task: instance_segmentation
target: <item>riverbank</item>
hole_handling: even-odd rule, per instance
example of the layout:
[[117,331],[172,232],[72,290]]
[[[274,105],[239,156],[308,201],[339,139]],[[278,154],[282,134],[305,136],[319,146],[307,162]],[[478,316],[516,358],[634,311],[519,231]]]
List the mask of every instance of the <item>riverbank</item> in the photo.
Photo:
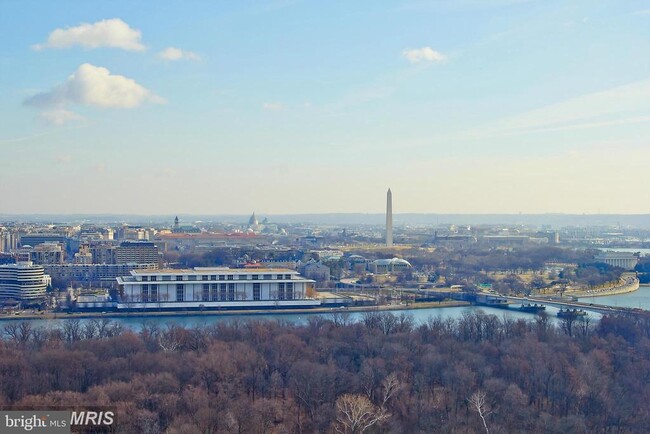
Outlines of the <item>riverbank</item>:
[[307,314],[341,313],[352,312],[379,311],[406,310],[440,308],[470,306],[470,303],[461,301],[444,301],[440,302],[428,302],[392,305],[385,305],[355,306],[331,308],[287,309],[262,309],[248,310],[244,309],[232,310],[177,311],[118,312],[87,312],[63,313],[46,312],[42,314],[34,313],[23,313],[19,315],[0,315],[0,321],[70,319],[119,318],[177,317],[217,316],[268,315]]
[[567,292],[564,294],[576,297],[596,297],[616,295],[625,294],[633,292],[638,290],[640,286],[639,280],[635,277],[630,279],[621,285],[618,285],[613,287],[596,290],[579,291],[571,292]]

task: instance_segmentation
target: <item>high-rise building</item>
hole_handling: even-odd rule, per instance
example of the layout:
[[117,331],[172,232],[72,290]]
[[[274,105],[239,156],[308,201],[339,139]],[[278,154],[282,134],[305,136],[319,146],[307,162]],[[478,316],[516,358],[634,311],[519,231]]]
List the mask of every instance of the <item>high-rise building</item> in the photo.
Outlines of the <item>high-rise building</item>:
[[74,264],[93,264],[93,255],[90,250],[90,245],[86,243],[80,245],[78,252],[74,254]]
[[4,252],[7,253],[12,251],[16,249],[18,244],[18,238],[16,234],[12,230],[5,228],[0,228],[0,252]]
[[386,215],[386,235],[385,239],[387,247],[393,247],[393,232],[392,209],[392,195],[390,187],[387,192]]
[[129,241],[125,241],[120,244],[120,246],[116,248],[115,255],[115,264],[127,264],[131,263],[140,264],[159,264],[160,257],[157,246],[153,242],[139,241],[141,242]]
[[30,262],[20,262],[15,264],[0,265],[0,300],[11,300],[30,302],[39,302],[44,299],[47,287],[50,282],[50,277],[44,273],[44,268],[39,265],[34,265]]
[[92,264],[116,264],[116,254],[117,246],[110,243],[98,243],[90,246],[90,252],[92,255]]
[[44,242],[29,249],[29,260],[36,264],[42,265],[49,264],[62,264],[64,261],[65,251],[63,247],[60,243],[52,242]]

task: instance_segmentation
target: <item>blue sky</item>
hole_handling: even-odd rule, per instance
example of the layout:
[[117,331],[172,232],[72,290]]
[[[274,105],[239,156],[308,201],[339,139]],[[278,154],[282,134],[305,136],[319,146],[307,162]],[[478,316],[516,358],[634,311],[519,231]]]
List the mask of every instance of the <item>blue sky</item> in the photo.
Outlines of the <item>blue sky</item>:
[[3,163],[0,172],[0,213],[243,213],[382,212],[386,188],[392,187],[395,212],[488,213],[496,212],[649,213],[650,111],[650,5],[647,1],[483,0],[376,2],[278,0],[274,1],[101,2],[7,1],[0,3],[0,147]]

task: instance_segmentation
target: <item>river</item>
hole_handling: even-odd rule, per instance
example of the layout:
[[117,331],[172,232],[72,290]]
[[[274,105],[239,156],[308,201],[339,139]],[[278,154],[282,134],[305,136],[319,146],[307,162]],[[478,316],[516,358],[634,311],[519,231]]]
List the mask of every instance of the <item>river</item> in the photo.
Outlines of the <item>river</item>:
[[[177,316],[136,316],[111,318],[111,320],[136,331],[141,330],[143,323],[155,323],[161,326],[174,324],[185,327],[208,326],[224,321],[241,320],[269,320],[284,321],[302,325],[307,323],[310,317],[319,316],[326,318],[331,317],[332,313],[297,313],[293,314],[275,314],[233,315],[224,314],[214,315],[203,315],[181,314]],[[452,318],[456,319],[461,317],[464,313],[473,312],[479,309],[488,314],[493,314],[501,317],[506,316],[513,319],[521,318],[528,320],[534,319],[534,315],[517,311],[518,305],[511,305],[510,309],[502,309],[472,306],[419,309],[392,310],[391,312],[397,315],[405,313],[411,316],[417,324],[425,322],[432,317]],[[642,285],[639,290],[626,294],[597,297],[582,297],[580,301],[620,307],[640,308],[650,310],[650,286]],[[49,328],[57,328],[70,318],[47,319],[49,320],[35,319],[25,320],[32,322],[37,326]],[[360,321],[363,317],[363,312],[350,312],[345,314],[349,321]],[[548,305],[546,311],[554,320],[558,309]],[[599,319],[602,315],[595,313],[590,313],[591,319]],[[26,321],[18,318],[12,319],[12,321]],[[83,323],[91,319],[78,319]],[[7,321],[0,321],[0,328],[2,323]]]
[[619,307],[640,308],[646,310],[650,310],[650,285],[641,285],[638,290],[630,293],[616,295],[597,297],[580,297],[579,300],[583,302],[598,304],[603,304],[615,307]]
[[[175,325],[186,327],[209,326],[223,321],[244,320],[259,320],[284,321],[301,325],[307,324],[310,317],[319,316],[326,318],[331,318],[333,313],[317,313],[275,314],[263,314],[247,315],[243,314],[195,315],[182,313],[177,316],[166,315],[162,316],[135,316],[110,318],[110,320],[138,332],[144,324],[154,323],[160,326]],[[470,306],[438,308],[393,310],[389,311],[397,316],[404,313],[412,317],[416,324],[421,324],[433,317],[450,318],[459,319],[464,314],[481,310],[487,314],[493,314],[499,317],[507,317],[513,319],[521,318],[528,320],[534,319],[534,315],[517,311],[518,305],[513,305],[508,309],[499,309],[495,308]],[[27,321],[32,322],[34,326],[49,328],[60,328],[64,322],[73,318],[65,318],[51,319],[31,319],[7,318],[0,322],[0,326],[9,321]],[[335,312],[345,315],[348,321],[354,322],[359,321],[363,318],[363,312],[347,312],[338,310]],[[546,311],[554,319],[558,309],[549,306]],[[77,320],[82,324],[93,319],[82,318]],[[600,314],[592,313],[591,317],[596,319],[600,318]]]

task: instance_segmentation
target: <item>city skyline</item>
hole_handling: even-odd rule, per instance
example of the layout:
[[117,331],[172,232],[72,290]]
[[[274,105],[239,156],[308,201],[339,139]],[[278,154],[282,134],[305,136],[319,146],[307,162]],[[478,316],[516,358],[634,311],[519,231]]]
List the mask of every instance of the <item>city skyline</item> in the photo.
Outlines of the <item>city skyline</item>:
[[179,4],[164,4],[154,9],[130,3],[13,2],[0,5],[0,34],[6,43],[0,59],[4,79],[0,82],[0,148],[6,163],[0,173],[0,214],[130,213],[135,214],[246,214],[258,209],[267,214],[341,213],[383,213],[386,185],[395,191],[400,213],[490,213],[645,214],[650,200],[644,169],[650,159],[650,55],[650,11],[645,2],[579,1],[464,0],[427,2],[407,1],[388,4],[287,1]]

